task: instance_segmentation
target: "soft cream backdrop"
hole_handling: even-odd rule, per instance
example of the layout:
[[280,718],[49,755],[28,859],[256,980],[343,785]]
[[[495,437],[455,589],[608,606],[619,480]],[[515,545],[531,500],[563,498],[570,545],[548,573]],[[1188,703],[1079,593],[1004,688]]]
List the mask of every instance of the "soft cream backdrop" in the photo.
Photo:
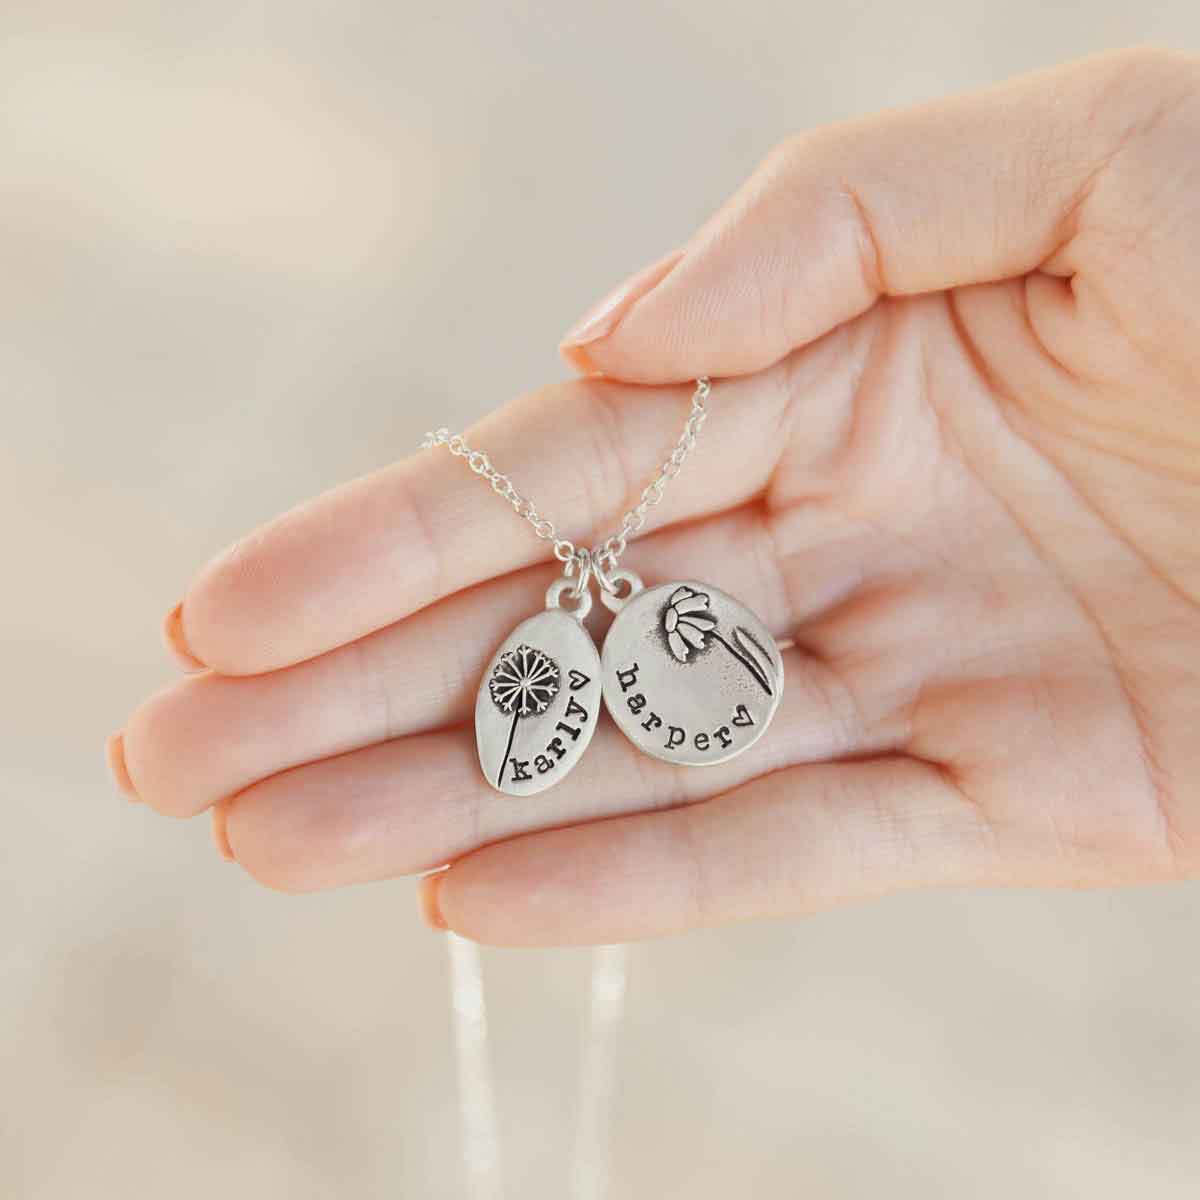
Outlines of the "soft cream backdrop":
[[[139,697],[171,676],[156,627],[195,566],[243,530],[304,496],[405,453],[429,423],[460,424],[510,395],[562,373],[553,346],[565,323],[624,272],[678,243],[785,131],[934,95],[1107,46],[1145,40],[1200,46],[1196,2],[921,0],[906,4],[385,2],[8,2],[0,12],[0,639],[0,776],[4,821],[0,853],[0,1196],[24,1198],[460,1197],[446,967],[440,939],[418,925],[409,881],[296,900],[262,891],[212,852],[204,823],[170,823],[124,802],[105,778],[100,743]],[[1197,887],[1133,893],[917,895],[800,922],[729,929],[635,948],[619,1066],[612,1195],[623,1197],[1194,1197],[1200,1171],[1200,973],[1196,952]],[[510,1196],[563,1197],[587,959],[584,952],[486,954]]]

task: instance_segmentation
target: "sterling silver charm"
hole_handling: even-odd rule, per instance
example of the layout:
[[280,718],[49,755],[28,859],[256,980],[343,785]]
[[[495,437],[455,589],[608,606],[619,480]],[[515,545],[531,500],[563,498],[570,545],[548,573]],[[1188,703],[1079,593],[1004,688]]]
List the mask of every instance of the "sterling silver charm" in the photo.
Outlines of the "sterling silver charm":
[[[590,744],[602,697],[619,727],[640,750],[671,762],[699,766],[725,761],[748,749],[762,735],[779,704],[784,670],[774,641],[758,619],[729,595],[700,583],[684,582],[644,590],[639,578],[617,564],[695,447],[708,414],[709,379],[697,378],[689,410],[676,445],[611,535],[592,550],[566,539],[485,452],[472,447],[463,435],[441,428],[426,435],[425,448],[443,447],[462,460],[544,540],[550,542],[565,574],[547,590],[546,611],[520,624],[492,658],[479,689],[476,707],[476,740],[482,771],[492,786],[515,797],[537,794],[565,777]],[[590,583],[595,576],[605,605],[619,614],[607,635],[602,661],[582,623],[592,606]],[[575,604],[568,613],[560,603],[568,589]]]
[[479,688],[475,718],[477,749],[483,774],[494,788],[509,795],[526,796],[538,793],[560,781],[574,767],[591,740],[600,708],[600,662],[594,643],[581,623],[591,606],[591,593],[585,590],[576,597],[578,607],[570,612],[559,607],[563,591],[579,589],[575,582],[566,578],[557,580],[547,592],[547,610],[519,624],[491,659]]
[[724,762],[746,751],[762,736],[778,708],[784,683],[783,663],[771,634],[753,614],[731,596],[711,586],[688,580],[644,589],[632,571],[613,571],[610,583],[626,582],[631,590],[623,599],[606,589],[601,599],[618,614],[606,637],[601,658],[604,702],[616,723],[633,744],[649,755],[674,763],[697,766]]

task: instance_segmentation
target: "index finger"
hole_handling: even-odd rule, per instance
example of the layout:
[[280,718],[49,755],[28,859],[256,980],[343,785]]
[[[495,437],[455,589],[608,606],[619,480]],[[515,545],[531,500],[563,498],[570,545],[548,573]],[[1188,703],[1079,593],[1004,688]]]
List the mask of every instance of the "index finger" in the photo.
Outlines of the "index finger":
[[[276,518],[212,561],[191,585],[181,606],[168,617],[169,636],[177,649],[223,674],[256,674],[305,660],[382,628],[458,590],[550,557],[550,547],[461,462],[430,450],[330,491]],[[560,536],[585,544],[608,533],[673,447],[688,409],[691,387],[647,388],[595,380],[571,380],[514,401],[469,430],[469,438],[554,522]],[[646,527],[702,516],[745,501],[762,489],[779,451],[763,433],[782,418],[783,390],[760,378],[721,385],[700,446]]]

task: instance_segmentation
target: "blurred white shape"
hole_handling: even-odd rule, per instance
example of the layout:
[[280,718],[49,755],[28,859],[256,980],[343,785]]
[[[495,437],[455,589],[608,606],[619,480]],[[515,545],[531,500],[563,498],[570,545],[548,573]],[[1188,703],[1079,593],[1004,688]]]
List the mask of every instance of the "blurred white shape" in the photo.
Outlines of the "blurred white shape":
[[490,1064],[488,1059],[486,1008],[479,948],[473,943],[449,932],[446,936],[451,972],[452,1006],[454,1010],[463,1157],[469,1200],[500,1200],[503,1192],[502,1169]]
[[611,1117],[615,1084],[615,1062],[617,1042],[624,1010],[627,970],[627,947],[622,944],[596,947],[592,960],[590,1016],[584,1042],[578,1094],[578,1108],[570,1194],[573,1200],[603,1200],[608,1186]]

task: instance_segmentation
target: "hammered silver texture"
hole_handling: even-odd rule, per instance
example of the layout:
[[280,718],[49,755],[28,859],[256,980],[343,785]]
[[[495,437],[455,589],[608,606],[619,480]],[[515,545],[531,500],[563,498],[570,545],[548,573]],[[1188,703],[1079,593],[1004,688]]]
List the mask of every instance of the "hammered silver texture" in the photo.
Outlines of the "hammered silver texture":
[[670,762],[698,767],[723,762],[745,752],[763,735],[778,707],[784,684],[783,663],[771,634],[754,614],[726,592],[694,580],[658,585],[637,593],[623,605],[606,637],[601,657],[604,702],[619,728],[643,752]]

